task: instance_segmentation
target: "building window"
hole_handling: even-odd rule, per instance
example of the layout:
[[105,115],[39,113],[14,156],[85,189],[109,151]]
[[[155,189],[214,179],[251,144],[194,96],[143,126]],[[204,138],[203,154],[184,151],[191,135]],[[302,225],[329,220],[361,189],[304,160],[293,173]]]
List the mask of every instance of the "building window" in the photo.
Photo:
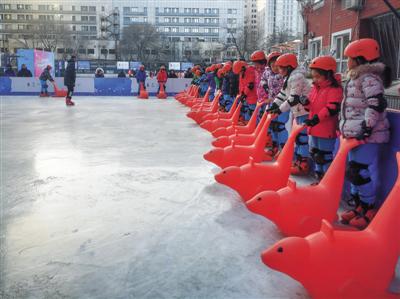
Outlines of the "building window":
[[86,6],[81,6],[81,11],[88,11],[88,7]]
[[344,50],[349,43],[350,43],[351,37],[351,29],[350,29],[338,32],[332,34],[332,39],[331,43],[332,51],[336,60],[337,64],[337,70],[339,73],[343,73],[347,71],[347,57],[344,56]]
[[199,8],[193,8],[192,12],[194,13],[192,14],[199,14]]
[[228,9],[228,14],[237,14],[237,9]]
[[315,38],[309,41],[309,58],[312,59],[321,55],[322,39],[322,37],[317,37],[319,38]]
[[86,22],[88,21],[88,16],[81,16],[81,21]]
[[89,16],[89,21],[94,22],[96,22],[96,16]]
[[78,53],[81,54],[86,54],[86,49],[80,48],[79,50],[78,48]]
[[87,54],[90,55],[94,55],[95,52],[94,49],[87,49]]
[[89,6],[89,11],[92,12],[96,12],[96,6]]
[[114,55],[115,53],[115,49],[109,49],[109,54]]

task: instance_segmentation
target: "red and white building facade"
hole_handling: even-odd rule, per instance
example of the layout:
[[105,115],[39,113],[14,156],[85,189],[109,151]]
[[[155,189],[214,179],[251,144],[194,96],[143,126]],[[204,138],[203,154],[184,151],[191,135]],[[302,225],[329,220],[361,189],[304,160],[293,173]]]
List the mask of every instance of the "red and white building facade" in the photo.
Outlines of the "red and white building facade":
[[[347,67],[347,59],[344,57],[343,52],[348,43],[359,38],[371,37],[377,39],[381,45],[382,51],[382,55],[384,62],[392,67],[396,77],[400,78],[400,21],[385,3],[383,0],[314,0],[303,8],[304,30],[304,46],[307,51],[307,55],[309,59],[316,57],[323,54],[331,54],[336,58],[339,72],[345,72]],[[396,10],[400,12],[400,0],[388,0]]]

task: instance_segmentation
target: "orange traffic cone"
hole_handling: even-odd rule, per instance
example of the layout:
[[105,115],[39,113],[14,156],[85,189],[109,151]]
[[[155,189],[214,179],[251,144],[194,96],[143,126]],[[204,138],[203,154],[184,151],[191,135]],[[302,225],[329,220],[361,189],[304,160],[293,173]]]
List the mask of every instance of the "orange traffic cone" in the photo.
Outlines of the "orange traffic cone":
[[52,82],[52,83],[54,87],[54,93],[53,97],[66,97],[67,95],[67,90],[63,89],[59,89],[56,83],[54,82]]
[[162,83],[160,83],[160,89],[158,95],[157,93],[157,98],[160,99],[166,99],[167,97],[167,95],[164,88],[164,84]]
[[141,99],[147,99],[149,98],[148,93],[144,88],[143,82],[140,82],[140,89],[138,98]]
[[305,287],[313,298],[399,298],[400,294],[389,293],[388,288],[395,275],[396,266],[400,252],[400,236],[399,232],[400,222],[400,152],[397,153],[398,176],[393,188],[375,217],[366,229],[362,231],[347,231],[335,230],[328,221],[323,220],[319,231],[304,238],[298,237],[289,237],[280,241],[262,253],[262,260],[268,267],[284,273],[298,281]]

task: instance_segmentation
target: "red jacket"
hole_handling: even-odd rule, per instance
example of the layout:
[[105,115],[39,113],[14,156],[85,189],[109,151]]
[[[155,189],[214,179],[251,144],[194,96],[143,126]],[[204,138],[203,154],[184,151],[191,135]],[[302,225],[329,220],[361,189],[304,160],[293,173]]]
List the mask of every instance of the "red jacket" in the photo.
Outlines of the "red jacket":
[[239,86],[239,93],[241,94],[245,94],[246,96],[246,102],[249,104],[256,104],[257,102],[257,98],[256,77],[255,68],[252,66],[247,66],[245,72],[241,74],[240,73]]
[[310,104],[305,107],[309,110],[309,119],[312,119],[315,114],[319,116],[320,123],[313,127],[308,127],[308,134],[312,136],[326,138],[336,138],[337,135],[339,111],[343,96],[343,91],[342,87],[332,87],[330,81],[325,81],[318,84],[314,83],[309,95]]
[[164,83],[167,82],[168,77],[167,74],[166,70],[164,69],[160,69],[160,70],[157,74],[157,81],[160,82]]

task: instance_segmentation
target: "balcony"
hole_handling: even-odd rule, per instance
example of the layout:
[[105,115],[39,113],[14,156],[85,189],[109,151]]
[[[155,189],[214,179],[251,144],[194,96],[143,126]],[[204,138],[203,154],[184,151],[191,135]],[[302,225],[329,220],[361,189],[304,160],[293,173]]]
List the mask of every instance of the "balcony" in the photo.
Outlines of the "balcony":
[[218,37],[219,35],[219,33],[213,33],[195,32],[159,32],[161,35],[174,37],[175,36],[185,36],[202,37]]
[[189,13],[181,12],[177,13],[171,12],[156,12],[155,15],[158,16],[167,16],[180,17],[178,16],[187,17],[219,17],[219,13],[213,14],[215,13],[204,14],[206,13]]
[[147,11],[137,12],[123,11],[123,16],[148,16],[148,15]]
[[125,26],[134,25],[132,24],[137,25],[145,25],[149,24],[148,22],[140,21],[124,21],[123,24]]
[[68,25],[72,24],[81,25],[96,25],[98,21],[93,21],[65,20],[38,20],[40,19],[25,20],[21,19],[21,20],[14,19],[8,20],[1,20],[3,24],[39,24],[49,22],[56,24],[63,24]]
[[74,14],[93,15],[97,15],[97,12],[89,11],[82,11],[74,10],[76,11],[68,10],[38,10],[40,9],[33,10],[35,9],[28,10],[16,9],[12,9],[8,10],[0,9],[0,13],[8,14],[9,13],[17,13],[19,14],[24,13],[42,14],[55,15],[60,14],[58,15],[70,14]]
[[156,22],[155,25],[158,26],[167,26],[171,27],[180,26],[186,26],[205,27],[219,27],[219,23],[194,23],[196,22],[185,23],[179,22],[181,23],[165,22]]

